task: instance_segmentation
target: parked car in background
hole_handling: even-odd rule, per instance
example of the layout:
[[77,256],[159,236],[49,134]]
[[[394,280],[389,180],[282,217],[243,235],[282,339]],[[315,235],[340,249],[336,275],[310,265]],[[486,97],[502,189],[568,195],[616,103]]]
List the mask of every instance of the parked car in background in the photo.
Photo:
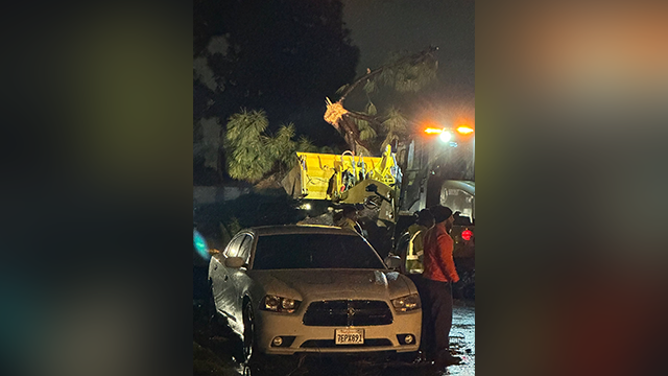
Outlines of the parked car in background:
[[257,353],[284,355],[299,353],[354,353],[384,351],[403,352],[417,351],[420,342],[421,314],[420,299],[416,288],[409,278],[389,268],[369,243],[358,234],[336,227],[307,225],[261,227],[242,230],[230,242],[224,252],[214,255],[210,261],[208,274],[217,313],[226,318],[229,325],[242,339],[241,360],[247,360]]

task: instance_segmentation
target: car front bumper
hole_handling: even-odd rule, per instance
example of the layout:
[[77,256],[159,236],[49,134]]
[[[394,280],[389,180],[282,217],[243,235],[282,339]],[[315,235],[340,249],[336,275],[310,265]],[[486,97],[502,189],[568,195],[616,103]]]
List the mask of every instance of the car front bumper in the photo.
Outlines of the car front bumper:
[[[307,326],[303,324],[303,311],[290,314],[262,311],[256,312],[256,346],[259,351],[267,354],[286,355],[303,352],[322,353],[354,353],[387,351],[402,352],[417,351],[420,343],[422,313],[420,309],[405,313],[393,313],[392,323],[387,325],[346,327],[342,326]],[[334,345],[335,329],[350,329],[364,329],[364,345]],[[401,344],[398,336],[410,334],[415,338],[411,344]],[[279,336],[286,338],[282,346],[272,346],[273,339]]]

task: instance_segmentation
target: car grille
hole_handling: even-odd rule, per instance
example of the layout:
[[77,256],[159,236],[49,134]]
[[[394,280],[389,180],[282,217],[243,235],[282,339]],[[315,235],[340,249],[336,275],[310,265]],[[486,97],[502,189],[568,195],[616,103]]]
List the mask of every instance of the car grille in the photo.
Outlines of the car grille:
[[334,340],[309,340],[303,343],[300,347],[303,348],[323,348],[346,347],[392,347],[392,342],[388,339],[366,339],[363,344],[358,344],[336,345]]
[[369,326],[388,325],[393,322],[392,312],[386,303],[382,301],[358,300],[339,300],[337,301],[330,301],[314,302],[310,304],[304,316],[303,321],[304,325],[309,326]]

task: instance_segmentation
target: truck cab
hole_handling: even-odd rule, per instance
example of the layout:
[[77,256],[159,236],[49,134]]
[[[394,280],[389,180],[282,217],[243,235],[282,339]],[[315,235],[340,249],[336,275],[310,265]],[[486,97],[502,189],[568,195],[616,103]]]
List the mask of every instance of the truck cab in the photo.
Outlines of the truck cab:
[[[450,234],[454,241],[453,256],[461,282],[458,289],[454,292],[456,297],[474,298],[475,292],[475,182],[467,180],[453,180],[431,179],[426,188],[421,190],[421,197],[416,197],[412,199],[413,204],[411,209],[416,211],[438,205],[449,207],[455,214],[455,221]],[[419,276],[422,272],[421,263],[408,262],[416,256],[411,254],[410,237],[407,229],[415,220],[413,215],[404,211],[400,217],[397,226],[397,240],[394,253],[400,256],[404,261],[404,274]]]

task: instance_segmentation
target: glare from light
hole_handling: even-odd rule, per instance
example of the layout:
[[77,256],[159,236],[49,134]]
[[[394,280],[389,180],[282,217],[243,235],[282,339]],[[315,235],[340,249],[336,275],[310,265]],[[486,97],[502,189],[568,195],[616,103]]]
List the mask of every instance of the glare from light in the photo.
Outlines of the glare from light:
[[312,207],[310,203],[306,203],[301,207],[305,210],[307,210],[307,211],[312,209]]
[[194,237],[193,239],[194,247],[197,252],[199,256],[206,260],[210,259],[210,255],[208,251],[208,246],[206,241],[202,235],[196,230],[194,230]]
[[474,129],[468,126],[464,125],[460,126],[456,129],[458,133],[463,134],[461,135],[466,135],[470,134],[474,132]]
[[443,133],[444,130],[440,128],[434,128],[428,127],[430,128],[427,128],[423,131],[427,134],[439,134]]
[[442,142],[447,143],[452,139],[452,135],[451,133],[447,131],[443,131],[440,135],[439,137]]

